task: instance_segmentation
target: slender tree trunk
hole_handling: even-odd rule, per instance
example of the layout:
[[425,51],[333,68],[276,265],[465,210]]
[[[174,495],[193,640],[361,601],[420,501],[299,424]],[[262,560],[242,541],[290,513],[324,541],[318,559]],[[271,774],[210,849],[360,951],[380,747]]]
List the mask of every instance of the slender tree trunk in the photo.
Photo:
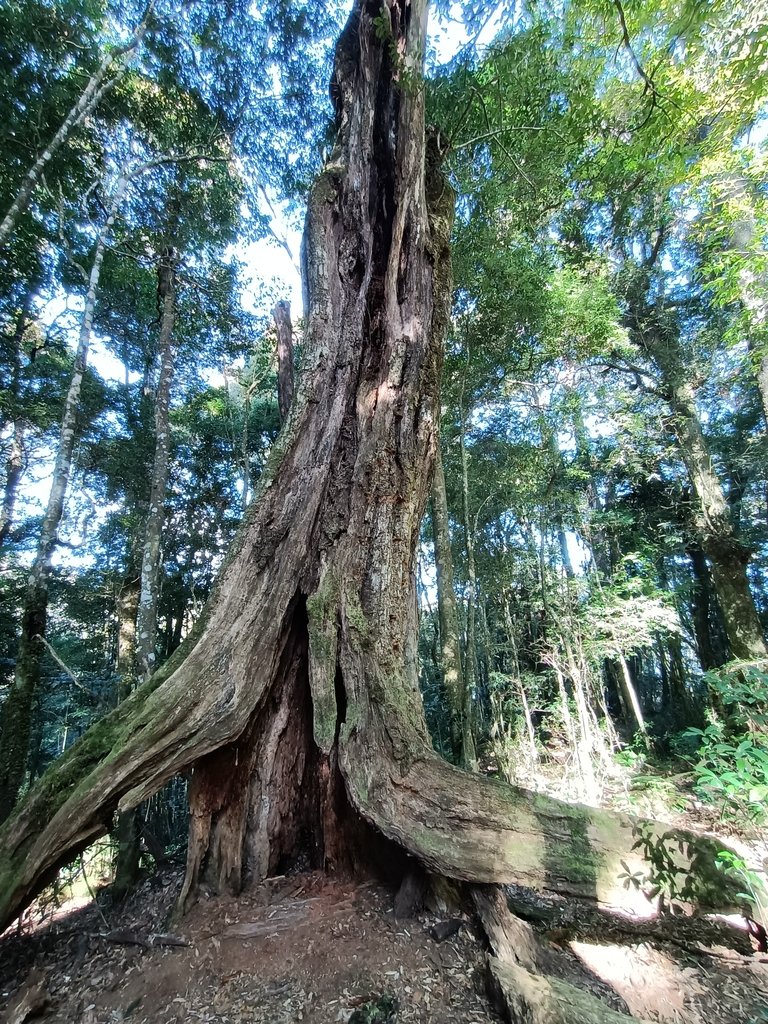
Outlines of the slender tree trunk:
[[138,574],[129,571],[117,598],[118,635],[117,672],[119,677],[118,702],[128,698],[135,687],[136,649],[136,624],[140,592],[140,579]]
[[[118,701],[128,699],[134,688],[136,680],[136,624],[141,586],[139,575],[129,574],[118,596],[118,647],[117,670],[119,678]],[[123,899],[137,880],[140,857],[138,823],[138,808],[134,808],[118,815],[115,837],[117,842],[117,855],[115,861],[115,875],[112,890],[115,899]]]
[[464,689],[462,731],[462,765],[471,770],[477,770],[477,758],[474,734],[474,703],[477,685],[476,613],[478,592],[474,550],[474,534],[469,513],[468,459],[466,449],[463,410],[460,437],[462,484],[462,497],[467,565],[467,596],[466,647],[464,669]]
[[[164,519],[164,506],[169,470],[170,442],[170,403],[174,369],[173,335],[176,318],[176,253],[171,246],[165,248],[158,263],[158,299],[161,304],[160,334],[158,348],[160,369],[155,399],[155,450],[152,469],[150,499],[145,526],[135,633],[135,675],[140,683],[149,679],[156,664],[157,612],[160,587],[161,542]],[[138,878],[140,857],[139,838],[139,808],[134,808],[119,814],[117,832],[118,848],[113,889],[118,898],[125,896]]]
[[529,747],[529,758],[531,766],[535,765],[538,760],[538,752],[536,744],[536,733],[532,714],[525,687],[521,676],[519,659],[513,619],[507,594],[502,591],[502,609],[507,640],[505,645],[509,661],[505,661],[505,667],[519,695],[524,717]]
[[464,705],[464,687],[461,660],[459,615],[455,590],[445,480],[439,442],[438,438],[435,454],[435,462],[432,485],[432,517],[440,633],[440,667],[450,713],[452,746],[456,757],[460,759],[462,748]]
[[109,213],[99,235],[89,279],[73,372],[65,402],[52,483],[37,549],[26,586],[15,677],[3,708],[3,726],[0,738],[0,821],[5,820],[14,805],[24,778],[29,744],[31,713],[39,683],[42,647],[37,637],[45,637],[48,602],[48,580],[52,556],[56,545],[71,468],[82,383],[86,367],[100,274],[108,238],[129,182],[124,176],[118,184]]
[[53,138],[37,158],[27,173],[11,205],[0,224],[0,249],[7,243],[20,217],[24,213],[48,163],[74,132],[95,110],[103,97],[119,80],[120,72],[114,78],[106,79],[109,74],[123,58],[137,49],[146,32],[152,7],[151,2],[139,27],[132,37],[125,45],[112,49],[102,61],[99,67],[86,84],[78,100],[69,112]]
[[753,342],[749,345],[751,357],[754,365],[754,371],[761,403],[764,422],[768,427],[768,354],[764,349],[768,344],[768,340],[763,336],[768,334],[768,326],[764,320],[761,325],[761,338],[763,342],[762,348]]
[[286,301],[281,301],[276,304],[274,311],[277,339],[278,385],[278,404],[281,423],[287,418],[293,398],[294,374],[293,330],[291,320],[290,303]]
[[623,653],[619,653],[617,658],[619,667],[618,678],[619,684],[623,697],[623,702],[630,713],[630,724],[634,723],[634,730],[644,735],[647,731],[636,689],[628,663]]
[[158,348],[160,368],[155,401],[155,449],[152,471],[150,501],[145,526],[144,543],[141,567],[141,587],[136,626],[136,663],[138,681],[143,682],[151,676],[155,663],[157,612],[160,584],[160,560],[165,498],[169,471],[170,439],[170,403],[174,369],[174,355],[173,334],[176,318],[176,254],[170,246],[162,254],[158,267],[158,297],[162,305],[159,343]]
[[17,404],[11,415],[13,430],[10,449],[6,465],[6,476],[2,507],[0,511],[0,550],[2,549],[12,529],[15,509],[19,486],[24,471],[26,422],[20,414],[22,397],[21,392],[22,344],[29,323],[34,287],[30,287],[27,291],[17,319],[12,345],[12,371],[10,383],[10,390]]
[[250,459],[249,448],[250,394],[251,388],[247,387],[244,391],[243,406],[243,425],[241,437],[241,472],[242,486],[241,511],[244,516],[250,500]]
[[565,804],[461,771],[441,760],[431,748],[414,675],[416,551],[430,483],[439,407],[440,359],[450,300],[449,247],[454,197],[439,172],[437,139],[424,134],[424,97],[418,79],[425,42],[425,0],[393,4],[393,39],[381,39],[379,0],[358,0],[337,47],[333,86],[339,134],[336,149],[310,194],[303,257],[308,299],[305,357],[295,403],[207,609],[186,644],[142,687],[93,728],[42,778],[0,832],[0,922],[10,919],[58,865],[107,829],[115,809],[136,806],[176,773],[193,766],[185,902],[202,878],[219,890],[237,891],[305,849],[318,867],[358,869],[375,851],[405,871],[404,850],[434,872],[472,881],[509,881],[607,901],[630,898],[618,880],[621,870],[643,870],[629,818]]
[[0,511],[0,548],[3,547],[12,529],[14,515],[19,486],[23,474],[25,461],[25,442],[26,424],[22,419],[14,419],[13,434],[9,454],[6,463],[6,476],[2,507]]

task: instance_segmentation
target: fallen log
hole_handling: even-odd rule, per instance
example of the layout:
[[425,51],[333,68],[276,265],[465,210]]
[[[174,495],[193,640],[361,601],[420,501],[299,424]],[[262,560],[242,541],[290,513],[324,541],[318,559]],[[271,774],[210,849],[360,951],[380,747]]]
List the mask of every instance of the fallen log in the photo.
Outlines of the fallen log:
[[643,1020],[613,1010],[598,998],[559,979],[533,974],[518,964],[504,963],[494,956],[488,956],[488,983],[489,993],[498,1010],[510,1024],[629,1024]]

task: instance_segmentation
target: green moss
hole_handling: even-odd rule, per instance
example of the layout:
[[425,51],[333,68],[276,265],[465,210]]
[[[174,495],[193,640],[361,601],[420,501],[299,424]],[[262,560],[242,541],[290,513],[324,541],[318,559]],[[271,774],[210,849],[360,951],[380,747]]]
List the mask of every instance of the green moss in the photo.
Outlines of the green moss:
[[371,639],[371,629],[362,607],[358,594],[354,592],[344,594],[344,612],[350,638],[359,651],[370,649]]
[[318,176],[313,186],[310,201],[313,207],[321,204],[334,202],[338,195],[341,177],[344,169],[340,163],[328,163]]
[[315,644],[319,652],[330,647],[331,636],[335,636],[337,632],[337,622],[340,599],[340,586],[337,576],[329,570],[323,577],[317,590],[307,598],[307,609],[310,643]]
[[313,728],[315,740],[321,750],[327,752],[333,744],[338,714],[335,691],[335,683],[338,639],[338,615],[340,596],[338,578],[331,572],[327,572],[323,578],[316,592],[307,599],[308,630],[310,659],[310,684],[313,706]]

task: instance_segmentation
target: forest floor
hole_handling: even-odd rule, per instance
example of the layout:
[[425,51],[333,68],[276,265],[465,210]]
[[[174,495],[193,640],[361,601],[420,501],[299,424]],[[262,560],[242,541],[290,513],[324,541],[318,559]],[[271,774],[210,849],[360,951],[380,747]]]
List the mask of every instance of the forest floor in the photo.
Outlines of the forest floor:
[[[376,883],[345,883],[314,872],[272,878],[238,898],[202,898],[177,928],[160,940],[184,945],[152,945],[153,937],[169,932],[168,920],[181,884],[181,871],[167,869],[143,881],[122,907],[110,907],[106,892],[95,902],[71,901],[41,922],[32,917],[0,940],[0,995],[6,1024],[21,1024],[36,1017],[50,1024],[180,1024],[194,1021],[221,1024],[287,1024],[295,1021],[360,1024],[450,1024],[489,1024],[500,1021],[486,995],[486,950],[478,928],[467,914],[458,930],[439,942],[436,930],[450,915],[426,909],[406,920],[395,919],[392,892]],[[632,929],[625,923],[568,901],[565,927],[554,927],[552,916],[537,925],[547,973],[589,990],[615,1009],[653,1021],[687,1024],[754,1024],[768,1020],[768,957],[752,953],[743,932],[675,918]]]

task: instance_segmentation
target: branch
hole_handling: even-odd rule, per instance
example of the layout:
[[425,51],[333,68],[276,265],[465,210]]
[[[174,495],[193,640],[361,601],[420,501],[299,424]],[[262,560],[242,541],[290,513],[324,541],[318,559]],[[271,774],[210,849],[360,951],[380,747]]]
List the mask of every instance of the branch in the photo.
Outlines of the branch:
[[648,378],[653,379],[650,373],[631,363],[619,363],[607,358],[600,358],[598,362],[607,369],[613,369],[624,374],[629,374],[633,376],[635,380],[636,389],[640,389],[647,393],[666,400],[664,395],[659,388],[648,382]]
[[645,83],[645,87],[644,92],[650,92],[654,102],[658,95],[656,87],[652,79],[645,71],[636,55],[632,46],[627,25],[624,11],[621,0],[611,0],[618,13],[622,31],[622,40],[625,48],[629,54],[635,68],[638,74]]
[[73,132],[96,108],[106,92],[114,86],[119,76],[103,82],[114,64],[136,48],[143,39],[154,4],[154,0],[150,1],[141,22],[133,36],[122,46],[117,47],[105,56],[96,72],[92,75],[78,100],[70,110],[53,138],[36,160],[27,173],[8,211],[0,224],[0,246],[4,245],[14,230],[20,216],[24,213],[37,186],[44,168]]
[[95,700],[94,695],[89,689],[79,682],[72,669],[69,668],[46,639],[40,633],[33,638],[44,645],[50,655],[56,663],[78,688],[88,695],[91,700]]
[[[301,269],[296,260],[292,250],[285,236],[278,234],[270,220],[268,227],[269,232],[275,240],[287,253],[296,272],[301,276]],[[258,186],[260,191],[263,196],[272,215],[272,220],[277,220],[277,214],[271,201],[264,185],[260,182]]]
[[[470,146],[489,139],[496,138],[507,133],[525,131],[532,131],[532,132],[549,130],[547,126],[543,126],[521,125],[522,126],[506,126],[483,133],[457,146],[452,146],[453,151],[457,152]],[[549,129],[560,138],[564,140],[562,134],[553,129]]]

